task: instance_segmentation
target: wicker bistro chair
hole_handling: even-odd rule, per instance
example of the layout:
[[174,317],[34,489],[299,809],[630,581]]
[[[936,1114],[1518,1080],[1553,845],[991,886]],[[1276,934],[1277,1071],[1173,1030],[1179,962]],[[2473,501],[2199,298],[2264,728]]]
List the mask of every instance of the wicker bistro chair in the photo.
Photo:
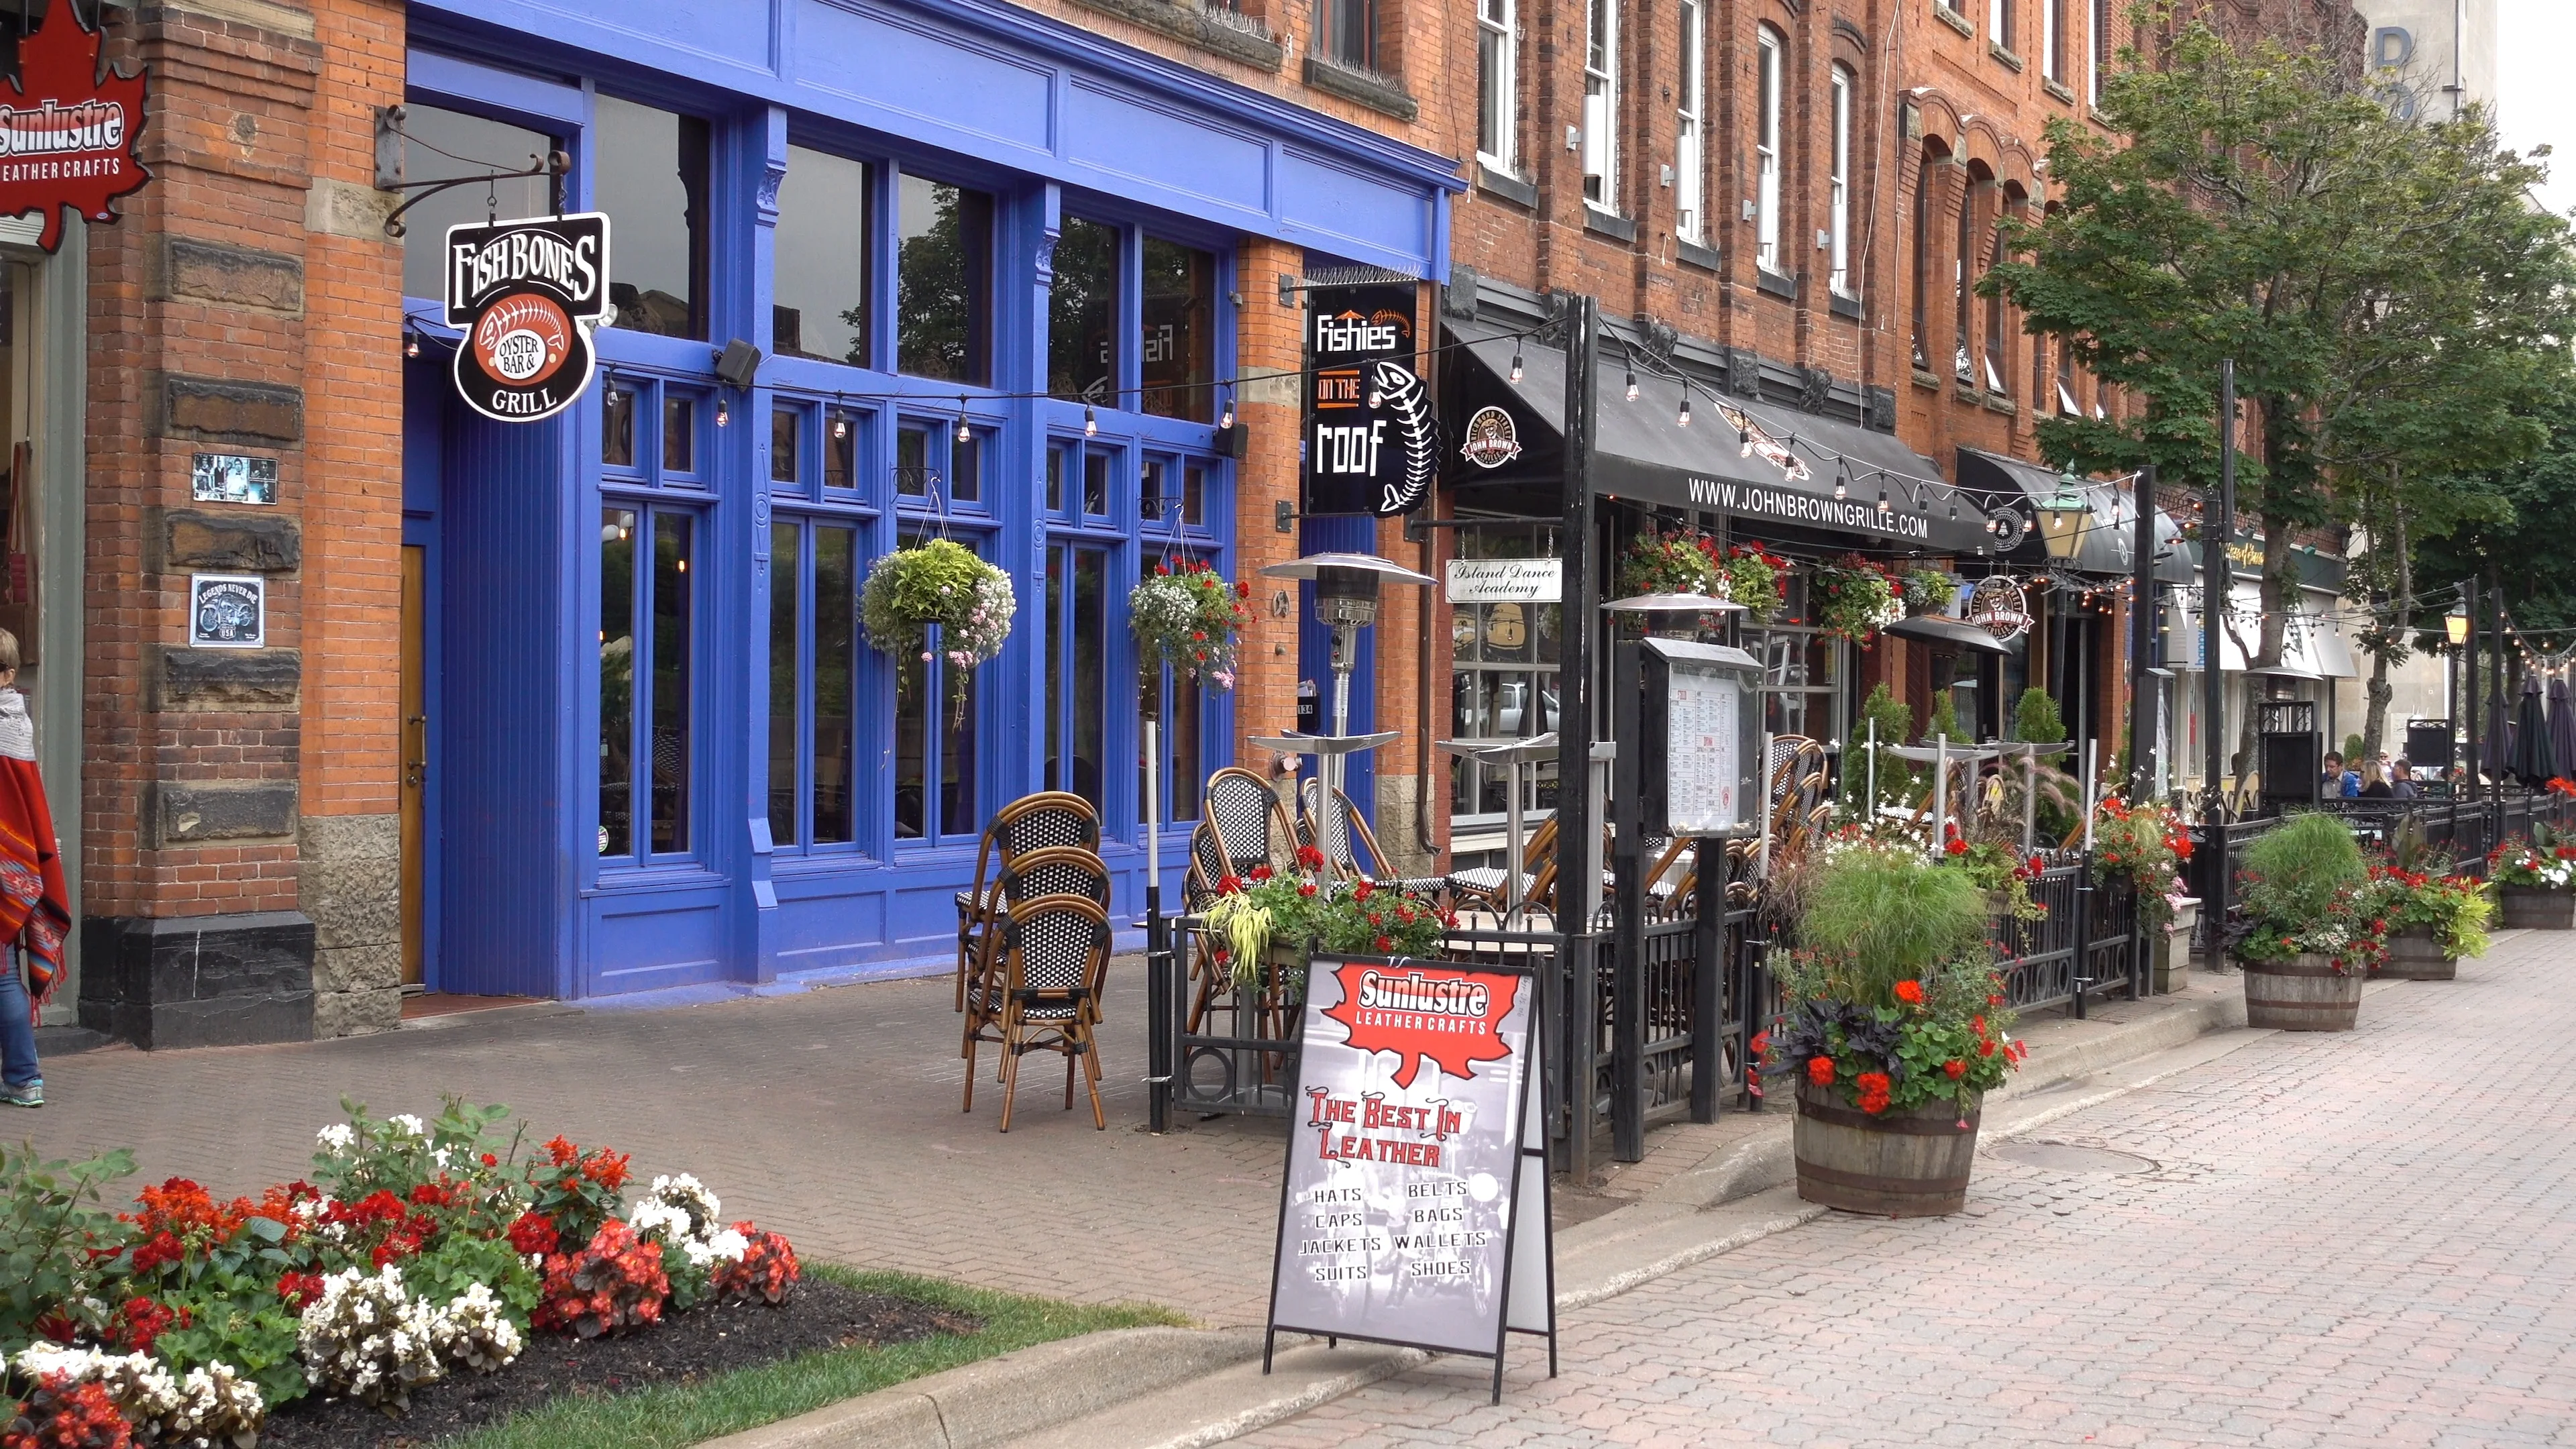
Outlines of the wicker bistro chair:
[[[1091,900],[1106,912],[1111,902],[1111,879],[1098,855],[1079,847],[1044,847],[1019,855],[998,879],[1001,913],[1025,900],[1052,895],[1075,896]],[[1000,935],[988,929],[979,934],[977,956],[970,966],[965,1012],[965,1034],[969,1043],[987,1025],[991,988],[999,978]],[[1092,1003],[1094,1022],[1100,1019],[1099,1002]]]
[[1301,785],[1302,811],[1298,826],[1299,844],[1316,846],[1332,871],[1427,897],[1451,891],[1449,877],[1404,878],[1388,874],[1385,856],[1367,822],[1345,792],[1334,792],[1340,808],[1332,812],[1321,811],[1322,782],[1309,778]]
[[[1499,913],[1508,899],[1506,871],[1497,867],[1477,867],[1451,872],[1445,882],[1454,893]],[[1521,869],[1524,901],[1535,901],[1539,877],[1544,871],[1552,882],[1558,824],[1552,814],[1524,841],[1524,854]]]
[[958,923],[956,1008],[962,1012],[967,1004],[967,980],[979,937],[996,916],[1002,904],[1001,877],[1023,853],[1049,847],[1076,847],[1096,853],[1101,835],[1097,813],[1084,797],[1066,792],[1043,792],[1019,798],[997,811],[982,834],[971,888],[955,894]]
[[1223,861],[1215,879],[1228,874],[1246,877],[1255,866],[1270,865],[1276,869],[1293,850],[1297,839],[1285,805],[1267,781],[1251,770],[1231,765],[1211,773],[1203,796],[1205,823],[1211,830]]
[[996,971],[978,983],[980,1025],[966,1036],[964,1110],[971,1112],[978,1043],[990,1042],[1001,1047],[1004,1102],[999,1129],[1006,1133],[1011,1126],[1020,1059],[1031,1051],[1056,1051],[1066,1058],[1065,1109],[1072,1109],[1077,1062],[1086,1080],[1096,1129],[1106,1130],[1099,1090],[1100,1072],[1094,1032],[1097,1002],[1105,987],[1112,931],[1106,910],[1084,895],[1039,895],[1012,902],[994,923]]

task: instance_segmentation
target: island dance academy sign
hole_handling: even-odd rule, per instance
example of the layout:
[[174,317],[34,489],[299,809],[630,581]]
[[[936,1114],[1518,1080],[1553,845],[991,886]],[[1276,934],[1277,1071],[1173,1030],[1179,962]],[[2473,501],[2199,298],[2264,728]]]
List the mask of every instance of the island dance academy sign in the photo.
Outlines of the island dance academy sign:
[[1554,1374],[1553,1272],[1539,1064],[1533,1033],[1535,978],[1515,972],[1440,962],[1316,956],[1309,969],[1295,1124],[1289,1142],[1269,1323],[1271,1345],[1281,1331],[1381,1342],[1492,1358],[1497,1402],[1506,1332],[1547,1336]]
[[100,66],[101,35],[81,23],[75,6],[56,5],[49,20],[19,44],[19,68],[7,93],[0,93],[0,215],[41,214],[39,245],[47,254],[58,250],[63,234],[62,212],[67,206],[93,222],[113,222],[117,217],[110,203],[145,186],[151,175],[134,157],[146,115],[147,79],[141,72],[129,77]]
[[445,320],[465,331],[454,360],[454,377],[461,396],[478,414],[502,422],[536,422],[563,412],[586,390],[596,364],[589,331],[613,313],[607,297],[609,218],[604,212],[450,227],[446,235]]

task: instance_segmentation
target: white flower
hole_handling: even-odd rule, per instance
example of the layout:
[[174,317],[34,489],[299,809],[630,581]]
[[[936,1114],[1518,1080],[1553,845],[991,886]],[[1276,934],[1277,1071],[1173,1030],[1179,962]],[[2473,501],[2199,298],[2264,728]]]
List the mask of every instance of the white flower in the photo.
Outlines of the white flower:
[[336,1153],[349,1151],[355,1144],[355,1131],[346,1124],[331,1124],[320,1129],[317,1134],[317,1142],[324,1150]]
[[397,1114],[387,1119],[388,1125],[413,1138],[426,1138],[429,1134],[423,1122],[412,1114]]

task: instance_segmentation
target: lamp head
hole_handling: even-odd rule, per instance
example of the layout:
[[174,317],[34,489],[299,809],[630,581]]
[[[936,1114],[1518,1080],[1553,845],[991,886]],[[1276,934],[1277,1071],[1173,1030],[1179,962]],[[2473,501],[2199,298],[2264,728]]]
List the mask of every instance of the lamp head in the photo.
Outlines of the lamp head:
[[2092,519],[2091,503],[2083,494],[2079,480],[2071,474],[2060,474],[2057,493],[2037,508],[2037,515],[2047,555],[2050,559],[2061,562],[2070,561],[2076,556],[2084,528]]

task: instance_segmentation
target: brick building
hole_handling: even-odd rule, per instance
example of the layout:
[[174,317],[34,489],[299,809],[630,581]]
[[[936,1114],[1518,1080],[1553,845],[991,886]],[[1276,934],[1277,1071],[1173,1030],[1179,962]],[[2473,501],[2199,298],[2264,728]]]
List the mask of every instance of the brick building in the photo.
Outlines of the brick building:
[[[1453,165],[1416,145],[1418,44],[1400,27],[1305,26],[1134,0],[1054,0],[1032,8],[624,1],[535,11],[494,0],[108,0],[107,56],[151,76],[146,188],[42,258],[9,230],[22,441],[39,584],[20,631],[84,929],[63,1014],[155,1046],[385,1028],[408,990],[541,996],[724,991],[944,962],[983,819],[1022,792],[1073,788],[1097,803],[1122,909],[1141,899],[1143,771],[1158,771],[1173,869],[1204,773],[1295,721],[1298,681],[1320,667],[1291,586],[1261,591],[1237,691],[1138,678],[1124,591],[1159,558],[1198,558],[1240,578],[1368,522],[1271,523],[1296,491],[1304,309],[1273,280],[1355,265],[1415,279],[1442,275]],[[532,426],[485,421],[459,404],[440,293],[447,226],[552,212],[542,157],[564,153],[563,206],[611,216],[610,324],[597,330],[598,377],[568,414]],[[940,711],[947,666],[870,650],[852,615],[868,561],[934,534],[970,544],[1013,578],[1019,623],[956,714]],[[191,629],[206,579],[230,580],[256,630],[205,648]],[[1420,639],[1420,603],[1396,599],[1377,636]],[[748,386],[714,365],[729,341],[758,349]],[[1394,677],[1367,704],[1390,719],[1420,708]],[[1418,770],[1387,766],[1374,793],[1409,800]],[[1163,723],[1163,756],[1144,757],[1139,717]],[[431,195],[418,182],[492,177]]]

